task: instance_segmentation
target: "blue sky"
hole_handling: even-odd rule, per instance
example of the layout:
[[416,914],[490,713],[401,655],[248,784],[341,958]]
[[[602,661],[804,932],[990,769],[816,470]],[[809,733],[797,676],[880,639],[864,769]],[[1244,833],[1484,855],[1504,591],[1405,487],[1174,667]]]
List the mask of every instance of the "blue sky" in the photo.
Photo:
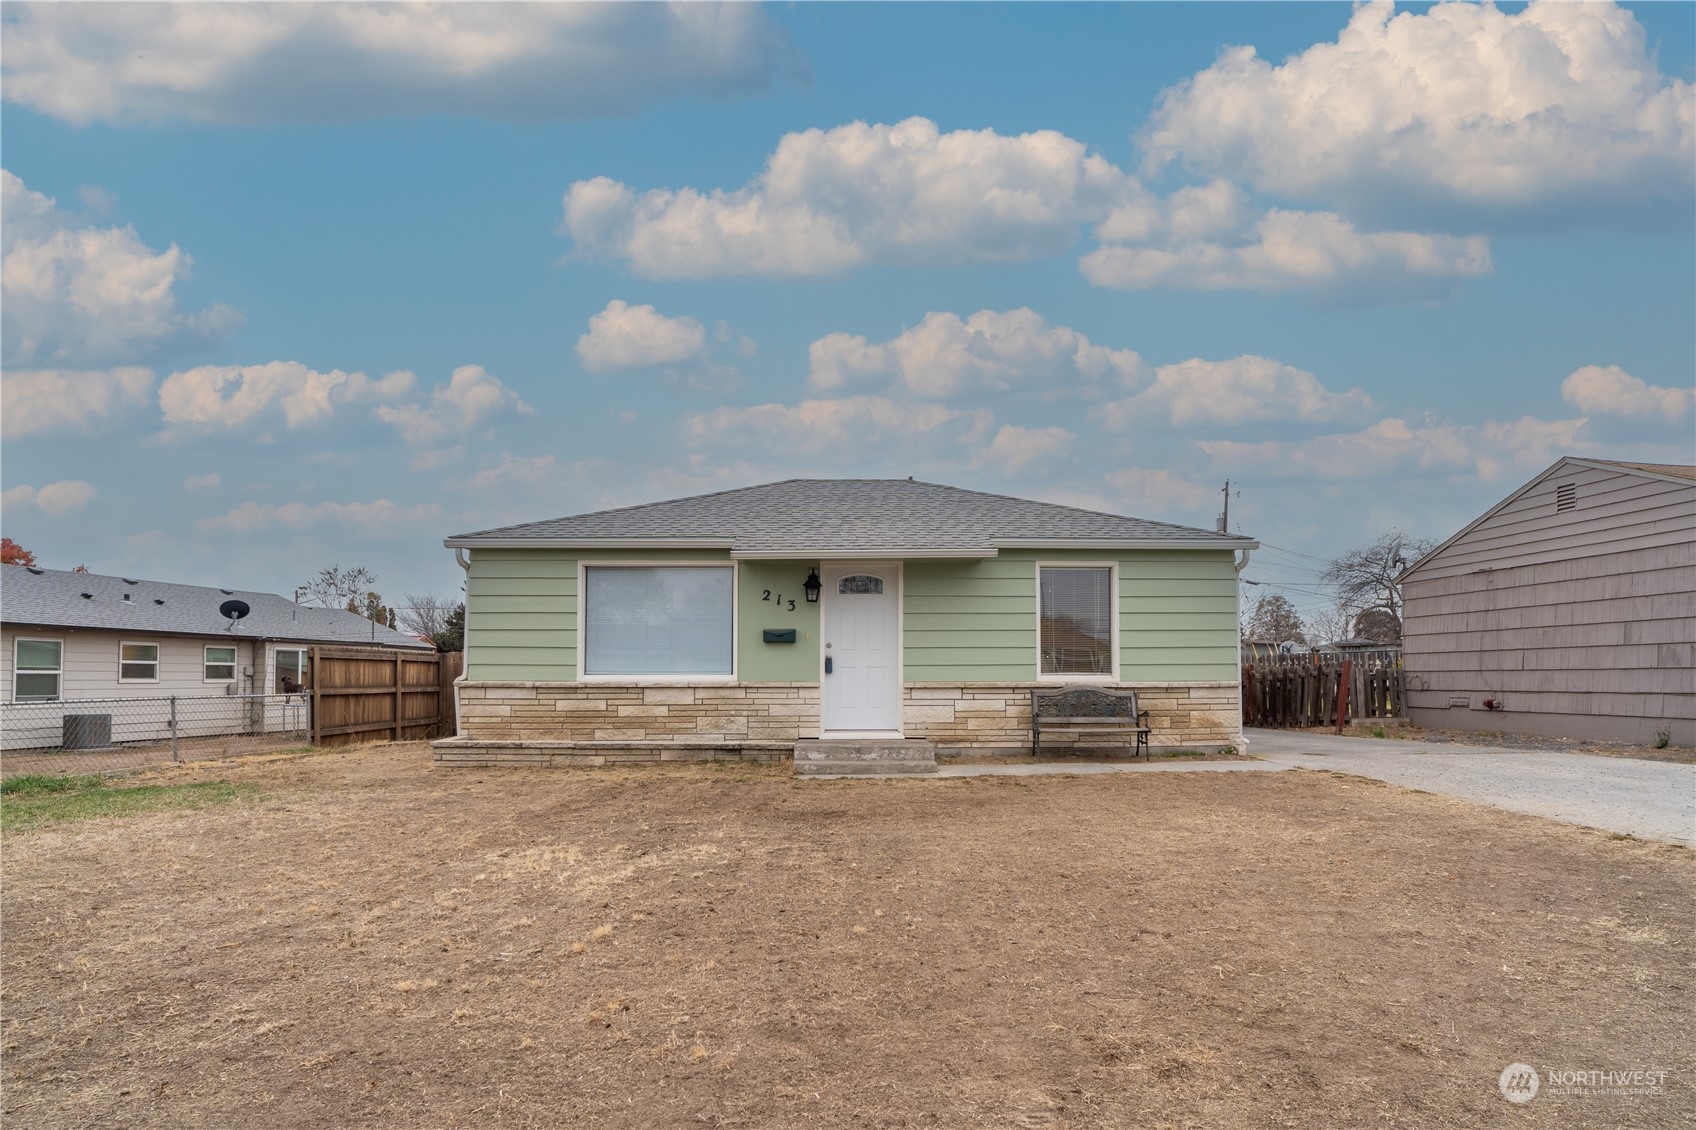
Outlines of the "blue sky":
[[287,592],[330,563],[367,565],[385,593],[456,590],[460,574],[439,539],[455,532],[794,476],[903,475],[1211,527],[1225,478],[1233,482],[1232,525],[1277,547],[1252,572],[1313,607],[1312,562],[1392,526],[1444,537],[1562,454],[1689,463],[1696,367],[1696,250],[1692,230],[1696,9],[1689,5],[1350,8],[1342,5],[814,5],[660,7],[6,6],[4,70],[4,530],[49,565]]

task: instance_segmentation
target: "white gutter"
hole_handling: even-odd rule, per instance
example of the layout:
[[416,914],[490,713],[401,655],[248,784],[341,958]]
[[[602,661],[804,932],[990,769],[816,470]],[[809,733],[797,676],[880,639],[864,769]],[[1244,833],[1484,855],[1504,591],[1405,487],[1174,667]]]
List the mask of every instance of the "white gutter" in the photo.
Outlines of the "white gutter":
[[460,703],[462,685],[468,678],[470,653],[469,644],[470,631],[469,612],[470,595],[469,586],[470,562],[463,549],[455,547],[454,552],[456,561],[465,572],[467,577],[466,598],[466,614],[462,628],[462,651],[464,658],[461,675],[454,680],[454,707],[455,737],[463,737]]
[[899,558],[994,558],[1003,549],[1040,549],[1159,550],[1163,549],[1248,550],[1259,548],[1258,541],[1237,537],[1111,539],[998,539],[993,546],[961,547],[868,547],[819,550],[810,547],[737,549],[726,539],[668,538],[607,539],[555,538],[467,538],[445,538],[443,545],[457,551],[463,548],[536,548],[582,550],[605,549],[723,549],[735,560],[785,559],[857,560]]
[[921,558],[950,559],[985,559],[997,557],[998,551],[993,547],[917,548],[867,547],[868,548],[823,550],[811,549],[731,550],[730,557],[737,560],[841,560],[848,561],[882,559]]
[[546,538],[483,537],[448,537],[443,543],[445,547],[454,549],[469,548],[554,548],[587,549],[683,548],[688,549],[708,548],[729,550],[733,543],[725,538]]
[[1003,549],[1015,548],[1050,549],[1098,549],[1111,550],[1134,549],[1199,549],[1218,550],[1231,549],[1247,551],[1259,548],[1259,543],[1251,539],[1231,536],[1197,538],[1087,539],[997,539],[997,545]]

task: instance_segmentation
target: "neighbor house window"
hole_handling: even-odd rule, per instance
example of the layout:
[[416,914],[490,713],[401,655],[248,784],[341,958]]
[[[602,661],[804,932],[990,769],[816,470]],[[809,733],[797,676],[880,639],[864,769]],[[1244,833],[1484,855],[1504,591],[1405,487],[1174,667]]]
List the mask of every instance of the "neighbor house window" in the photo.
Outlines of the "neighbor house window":
[[236,677],[236,648],[232,646],[206,646],[204,650],[204,682],[233,682]]
[[127,643],[120,643],[119,682],[158,682],[159,645],[155,643]]
[[1113,670],[1112,652],[1111,567],[1040,567],[1039,572],[1040,611],[1039,616],[1040,674],[1046,676],[1111,675]]
[[731,676],[733,672],[733,569],[729,567],[658,566],[654,567],[596,566],[584,568],[583,674],[593,676]]
[[14,701],[53,701],[60,699],[62,668],[62,641],[18,638],[15,642],[14,665]]

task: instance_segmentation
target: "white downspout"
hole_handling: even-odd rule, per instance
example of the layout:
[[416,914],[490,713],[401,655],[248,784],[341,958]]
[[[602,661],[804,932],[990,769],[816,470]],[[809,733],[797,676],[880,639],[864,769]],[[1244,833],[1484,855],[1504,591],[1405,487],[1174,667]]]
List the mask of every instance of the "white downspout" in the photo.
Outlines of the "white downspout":
[[1239,750],[1246,751],[1249,743],[1243,731],[1243,707],[1240,687],[1242,666],[1241,655],[1242,642],[1241,635],[1241,606],[1242,592],[1241,575],[1248,565],[1252,549],[1240,549],[1234,567],[1238,582],[1235,595],[1238,629],[1238,636],[1236,646],[1236,669],[1239,679],[1239,705],[1237,715]]
[[454,705],[455,737],[464,737],[461,724],[460,693],[461,686],[468,678],[470,657],[469,606],[470,599],[469,584],[470,562],[463,549],[456,547],[454,551],[456,561],[465,572],[467,577],[466,592],[466,612],[465,621],[462,627],[462,646],[464,657],[464,664],[461,675],[454,680]]

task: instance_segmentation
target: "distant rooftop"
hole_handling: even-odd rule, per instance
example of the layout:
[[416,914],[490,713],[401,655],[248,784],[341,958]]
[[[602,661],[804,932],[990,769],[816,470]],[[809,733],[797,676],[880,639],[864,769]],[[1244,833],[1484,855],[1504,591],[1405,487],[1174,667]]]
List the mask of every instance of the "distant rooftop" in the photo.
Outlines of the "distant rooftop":
[[[320,644],[379,644],[386,647],[429,648],[429,644],[345,610],[308,607],[276,594],[197,586],[12,565],[0,567],[0,621],[9,625],[263,639]],[[251,612],[234,626],[218,612],[221,604],[233,598],[247,603]]]
[[1582,458],[1574,456],[1584,462],[1599,465],[1616,467],[1696,481],[1696,466],[1671,464],[1658,464]]
[[999,548],[1018,546],[1245,549],[1258,545],[1253,539],[1167,523],[905,479],[795,479],[751,487],[479,531],[447,538],[447,547],[550,545],[573,546],[649,544],[728,548],[734,556],[885,554],[958,552],[962,556],[993,556]]

